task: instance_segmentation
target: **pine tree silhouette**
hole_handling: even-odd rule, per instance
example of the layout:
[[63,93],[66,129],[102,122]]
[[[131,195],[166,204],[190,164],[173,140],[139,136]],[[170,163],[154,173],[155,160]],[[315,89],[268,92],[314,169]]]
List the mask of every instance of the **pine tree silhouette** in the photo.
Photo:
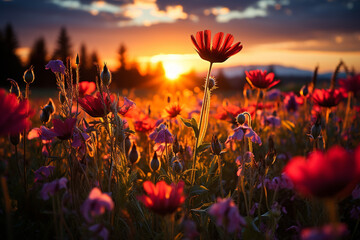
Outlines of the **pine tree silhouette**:
[[7,24],[4,32],[0,37],[0,86],[4,87],[8,87],[10,83],[6,82],[7,78],[12,78],[18,82],[19,84],[23,84],[22,77],[24,68],[22,67],[20,59],[16,54],[16,50],[18,46],[17,38],[13,29],[11,25]]
[[65,65],[66,63],[66,59],[71,56],[71,46],[70,39],[67,33],[67,31],[65,27],[62,27],[57,42],[57,47],[53,55],[53,59],[57,59],[62,60]]

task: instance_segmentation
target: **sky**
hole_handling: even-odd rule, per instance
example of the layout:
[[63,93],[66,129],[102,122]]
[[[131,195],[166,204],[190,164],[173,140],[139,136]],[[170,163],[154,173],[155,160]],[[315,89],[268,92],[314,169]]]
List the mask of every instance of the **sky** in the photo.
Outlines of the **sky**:
[[166,70],[185,72],[190,70],[205,71],[208,66],[196,53],[190,39],[190,35],[202,30],[209,29],[213,35],[219,31],[233,34],[236,42],[241,41],[243,50],[223,63],[221,67],[241,65],[279,64],[311,70],[318,64],[320,72],[332,71],[341,58],[348,66],[360,70],[360,0],[117,0],[98,1],[88,0],[0,0],[0,28],[3,29],[7,23],[12,23],[20,42],[18,52],[24,59],[37,38],[44,36],[49,55],[52,54],[61,27],[66,27],[71,38],[73,56],[80,51],[80,44],[85,43],[89,52],[96,50],[103,61],[113,68],[117,66],[117,53],[121,43],[125,44],[128,50],[128,57],[139,62],[143,67],[149,62],[163,61]]

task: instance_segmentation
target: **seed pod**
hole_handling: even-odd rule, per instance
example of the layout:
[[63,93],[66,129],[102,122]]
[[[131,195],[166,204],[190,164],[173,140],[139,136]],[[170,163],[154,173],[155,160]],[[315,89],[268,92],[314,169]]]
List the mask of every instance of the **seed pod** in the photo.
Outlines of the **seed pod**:
[[172,145],[172,149],[174,154],[176,154],[180,151],[180,147],[177,137],[177,135],[175,135],[174,141]]
[[131,150],[129,154],[129,160],[131,163],[132,164],[136,164],[139,160],[139,156],[136,146],[136,144],[134,143]]
[[56,109],[54,104],[51,98],[50,98],[48,103],[43,109],[43,110],[48,112],[50,115],[54,113]]
[[32,66],[24,72],[23,78],[25,83],[30,84],[33,82],[35,78],[33,70],[33,66]]
[[79,53],[78,55],[77,53],[76,60],[76,65],[79,65],[80,63]]
[[214,135],[212,136],[211,147],[211,152],[215,155],[220,155],[221,151],[222,151],[222,147],[221,144],[218,139],[216,135]]
[[160,170],[161,166],[161,162],[159,161],[155,150],[152,160],[150,162],[149,168],[150,166],[151,171],[155,172]]
[[245,115],[243,114],[239,114],[236,119],[237,123],[241,125],[245,123],[246,119]]
[[300,95],[304,97],[306,97],[308,95],[309,91],[309,90],[307,85],[306,85],[302,86],[302,87],[300,91]]
[[60,92],[59,93],[59,100],[61,104],[64,104],[66,100],[65,96]]
[[216,80],[214,78],[210,77],[209,80],[209,85],[208,86],[210,90],[212,90],[216,88]]
[[100,75],[101,80],[102,82],[105,86],[109,86],[111,82],[111,73],[108,69],[105,63],[103,69],[103,70]]
[[183,167],[180,161],[179,160],[175,160],[172,164],[172,169],[175,173],[180,174],[182,172],[183,168]]

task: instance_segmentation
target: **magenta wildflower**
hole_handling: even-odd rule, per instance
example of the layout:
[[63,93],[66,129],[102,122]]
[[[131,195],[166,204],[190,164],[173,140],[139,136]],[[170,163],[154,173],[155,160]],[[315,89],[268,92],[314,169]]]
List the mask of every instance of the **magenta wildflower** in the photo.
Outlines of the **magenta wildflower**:
[[319,228],[307,228],[302,230],[301,233],[301,240],[315,240],[313,239],[320,240],[332,240],[343,239],[349,234],[346,224],[339,223],[341,224],[326,225]]
[[41,197],[43,200],[47,200],[49,199],[49,195],[52,196],[60,190],[63,189],[67,189],[66,183],[67,185],[68,180],[64,177],[60,179],[57,179],[49,183],[46,183],[44,184],[40,193]]
[[281,125],[281,121],[279,117],[272,115],[268,115],[270,116],[265,116],[263,117],[261,122],[263,126],[270,126],[274,128],[276,127],[280,127]]
[[246,222],[244,218],[240,215],[237,207],[231,198],[224,199],[218,198],[216,203],[211,206],[209,210],[209,214],[215,217],[217,226],[223,226],[225,227],[227,232],[232,233],[236,231],[241,231],[242,227],[246,226]]
[[173,135],[172,135],[164,124],[160,124],[160,126],[155,129],[149,136],[149,138],[157,143],[173,143],[174,139]]
[[82,213],[82,214],[87,221],[88,222],[92,222],[93,218],[97,216],[101,215],[105,213],[105,210],[111,211],[114,207],[114,203],[110,196],[106,194],[101,192],[100,188],[94,187],[91,191],[88,197],[83,204],[81,209]]
[[227,144],[228,143],[231,141],[238,140],[236,141],[241,141],[245,138],[244,137],[250,138],[251,141],[260,145],[262,144],[260,137],[253,131],[253,129],[245,124],[244,124],[234,129],[234,134],[228,137],[228,138],[225,143]]
[[98,237],[103,239],[106,240],[109,238],[109,232],[104,225],[100,224],[97,224],[90,226],[88,229],[92,232]]
[[53,172],[55,168],[54,166],[43,166],[34,172],[35,177],[34,179],[34,183],[35,182],[43,181],[47,179]]
[[125,115],[125,114],[136,106],[135,102],[132,101],[125,97],[124,96],[124,101],[122,105],[120,106],[119,104],[118,113],[120,113],[121,115]]
[[75,118],[68,118],[63,121],[59,119],[53,119],[53,128],[49,129],[43,126],[40,127],[40,138],[43,140],[50,140],[55,137],[57,137],[61,140],[67,140],[71,138],[73,134],[77,119]]
[[65,66],[61,60],[50,60],[48,64],[45,67],[45,69],[49,69],[54,73],[60,73],[65,75],[66,71],[66,67]]

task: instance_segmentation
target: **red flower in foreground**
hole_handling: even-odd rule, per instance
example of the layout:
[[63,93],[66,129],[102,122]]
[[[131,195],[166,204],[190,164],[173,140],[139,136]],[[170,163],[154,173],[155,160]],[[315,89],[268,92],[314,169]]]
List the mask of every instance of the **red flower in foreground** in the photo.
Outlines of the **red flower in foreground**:
[[245,70],[246,75],[246,79],[250,86],[251,86],[254,88],[264,89],[268,89],[274,86],[280,82],[280,80],[275,80],[274,82],[274,73],[268,73],[267,75],[267,71],[257,70],[253,70],[248,72],[246,71]]
[[222,45],[222,41],[224,36],[223,32],[216,33],[211,46],[211,30],[206,30],[204,31],[200,31],[196,33],[196,38],[191,34],[191,39],[196,48],[197,52],[201,58],[212,63],[220,62],[224,62],[230,57],[241,51],[242,47],[243,47],[239,41],[233,45],[234,38],[232,34],[227,34]]
[[342,92],[338,90],[328,89],[316,89],[313,94],[313,99],[314,103],[322,107],[325,107],[330,108],[338,105],[343,98]]
[[175,118],[176,116],[180,115],[180,113],[182,109],[182,107],[177,103],[175,103],[165,108],[165,110],[167,113],[167,117],[171,118]]
[[0,119],[0,135],[15,134],[19,133],[24,130],[30,127],[31,123],[29,117],[34,112],[30,110],[30,106],[28,100],[19,101],[15,94],[7,94],[5,90],[0,89],[0,110],[1,114]]
[[184,187],[184,182],[180,181],[176,186],[173,182],[170,186],[165,181],[161,181],[154,185],[151,181],[147,181],[143,183],[143,187],[147,195],[138,196],[138,200],[142,202],[145,206],[156,213],[161,215],[165,215],[173,213],[182,205],[185,200],[185,197],[183,193]]
[[356,149],[355,153],[351,154],[341,147],[337,146],[334,146],[325,153],[317,151],[309,155],[307,159],[299,156],[292,159],[286,166],[284,170],[285,174],[290,178],[294,185],[294,188],[300,193],[306,196],[313,196],[321,198],[337,197],[339,198],[346,197],[353,189],[360,180],[360,146]]
[[[79,98],[79,104],[84,111],[88,114],[93,117],[103,117],[107,115],[111,110],[111,106],[112,100],[111,96],[109,102],[109,98],[106,93],[103,93],[103,97],[104,103],[101,99],[101,93],[97,91],[96,96],[88,95],[87,95],[83,98]],[[104,104],[105,102],[106,109],[104,109]]]
[[95,92],[96,88],[96,84],[93,82],[85,81],[81,81],[83,82],[79,82],[79,97],[83,98],[86,95],[90,95]]

